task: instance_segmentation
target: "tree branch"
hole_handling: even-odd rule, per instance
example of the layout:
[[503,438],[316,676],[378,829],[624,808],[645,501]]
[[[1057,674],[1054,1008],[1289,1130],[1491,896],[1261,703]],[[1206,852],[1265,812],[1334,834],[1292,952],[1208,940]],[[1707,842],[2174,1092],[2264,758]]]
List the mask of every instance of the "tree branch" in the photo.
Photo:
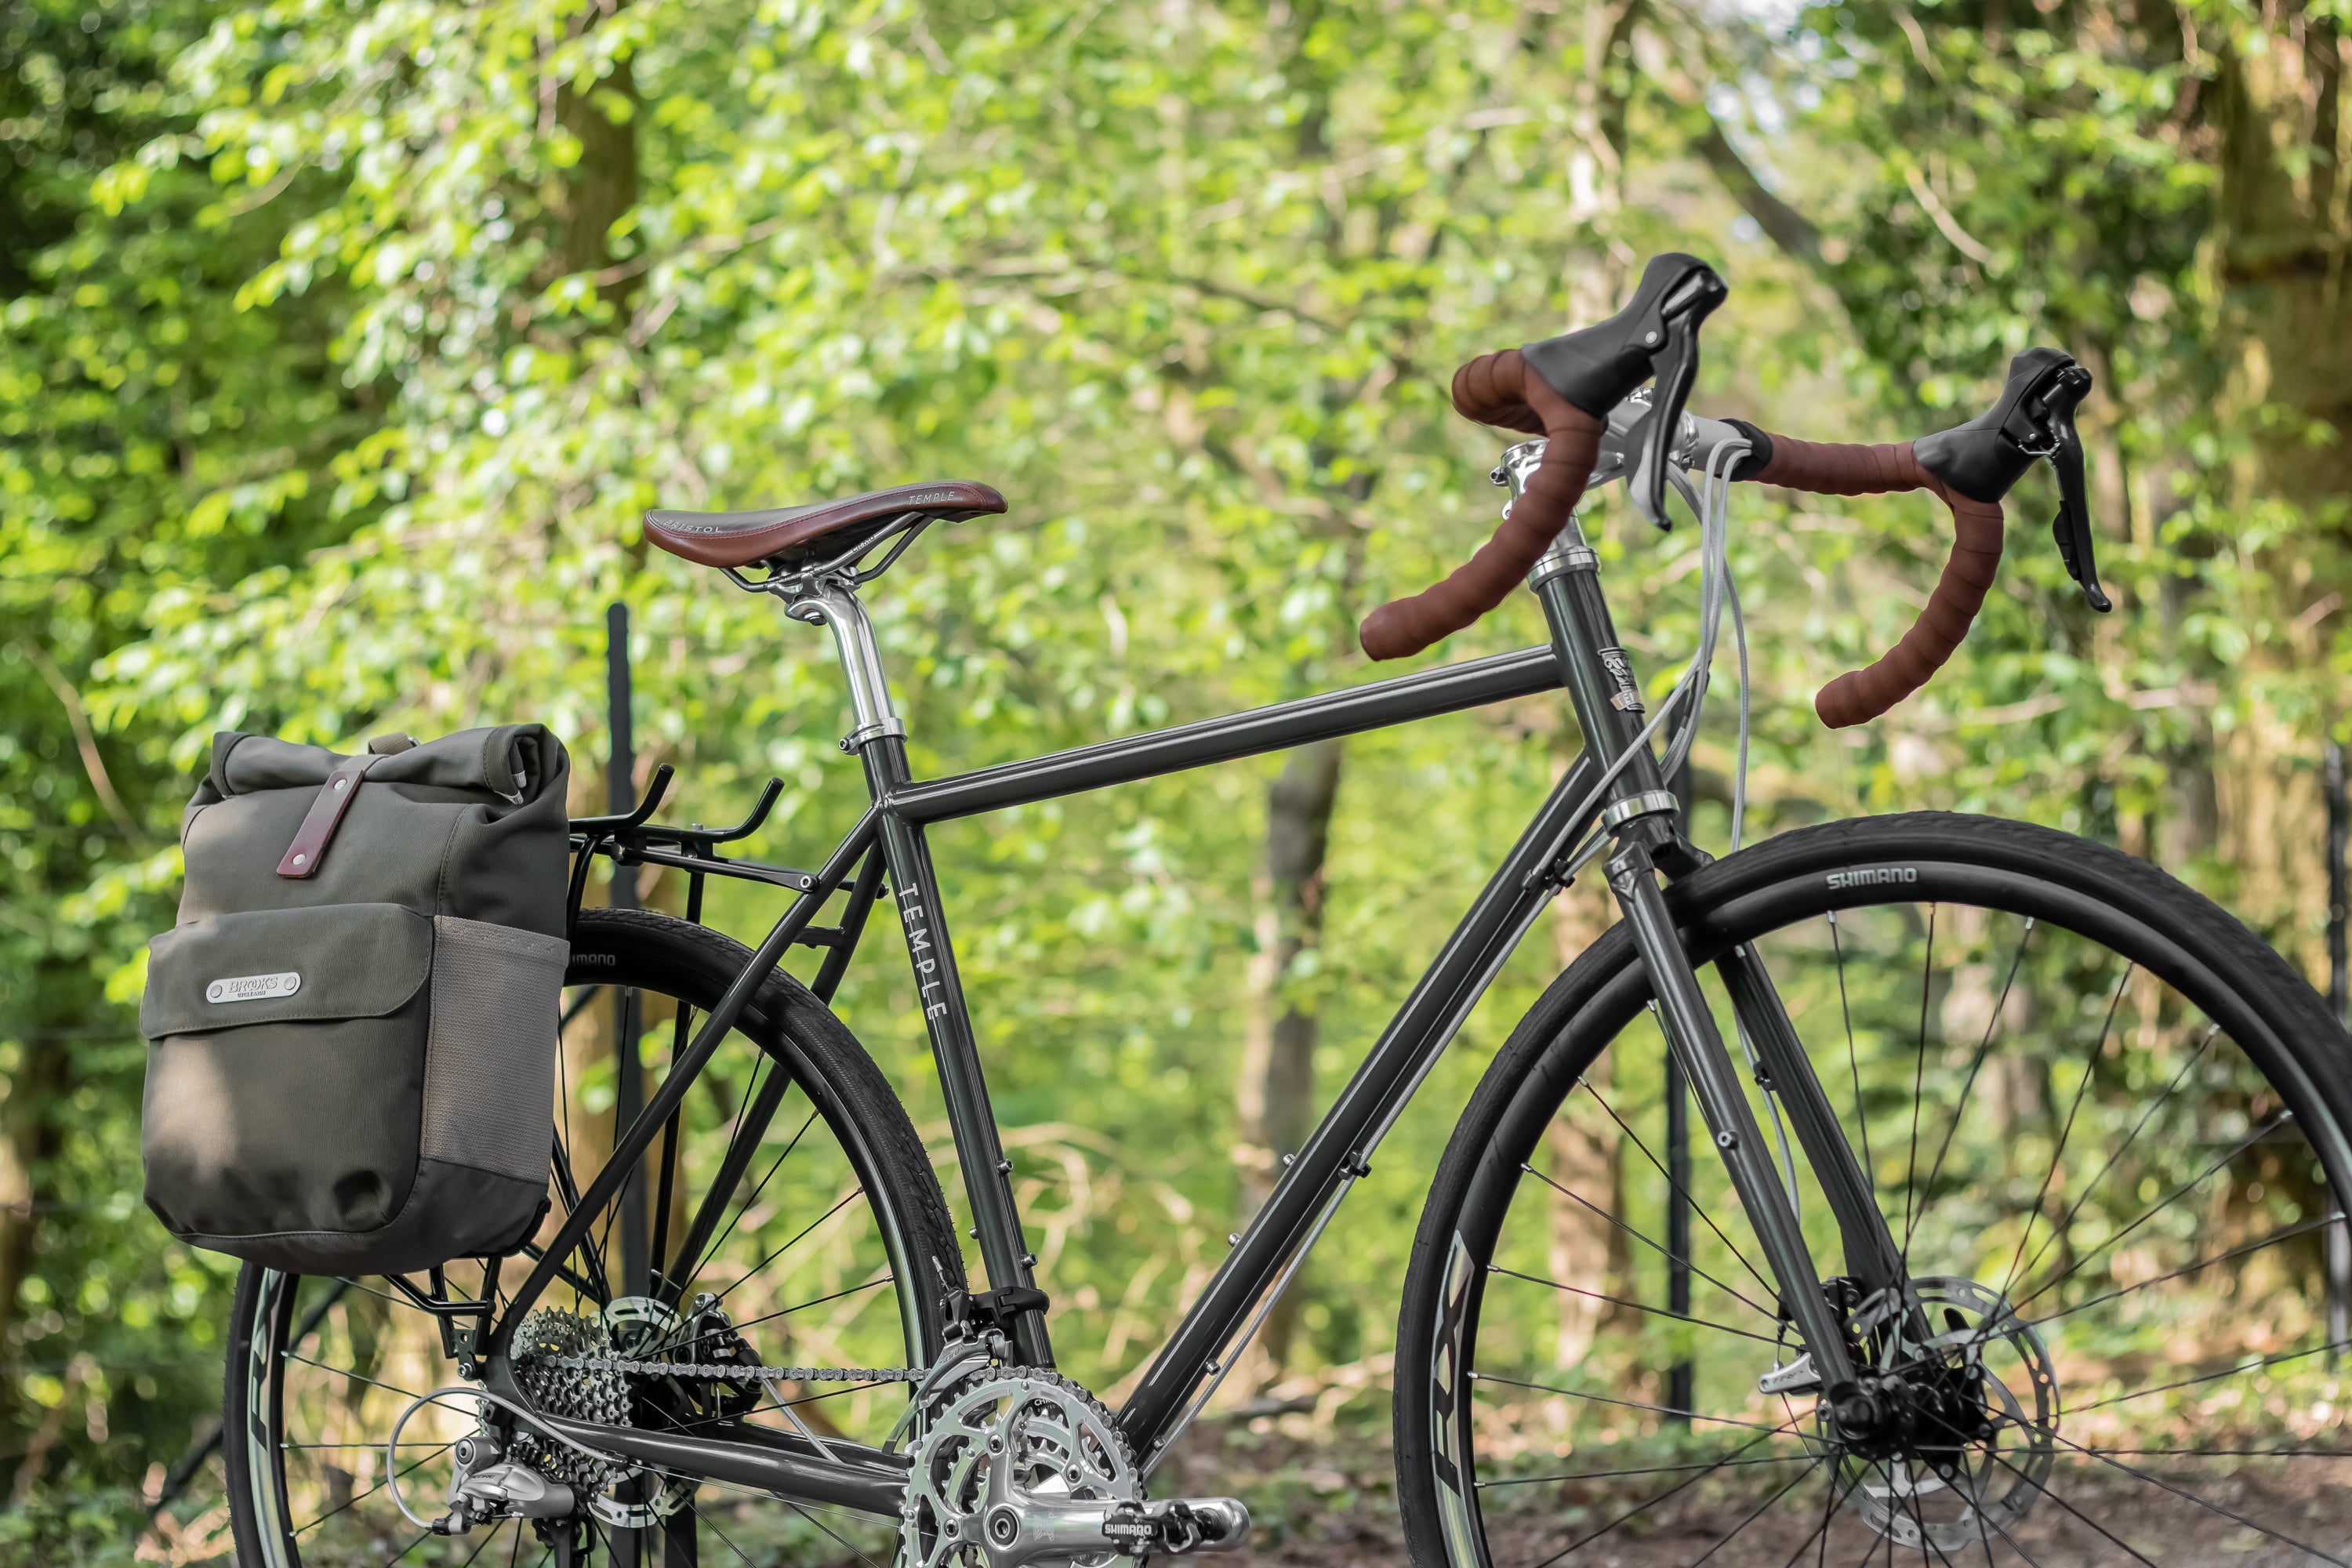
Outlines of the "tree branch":
[[1818,270],[1825,267],[1820,231],[1802,213],[1768,190],[1724,134],[1720,126],[1710,118],[1705,133],[1695,140],[1693,148],[1732,197],[1781,251]]
[[88,777],[104,809],[126,838],[137,843],[143,836],[114,788],[98,748],[95,735],[77,689],[47,652],[37,645],[27,642],[20,644],[65,710]]

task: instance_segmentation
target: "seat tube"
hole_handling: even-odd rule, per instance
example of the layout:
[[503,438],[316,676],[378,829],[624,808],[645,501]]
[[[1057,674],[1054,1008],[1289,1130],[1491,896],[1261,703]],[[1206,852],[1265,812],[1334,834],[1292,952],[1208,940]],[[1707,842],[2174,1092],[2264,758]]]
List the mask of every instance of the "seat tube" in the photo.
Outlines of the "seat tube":
[[[885,811],[881,822],[882,847],[911,966],[972,1212],[972,1227],[991,1289],[1034,1289],[1034,1257],[1028,1252],[1010,1178],[1013,1168],[1001,1143],[923,828]],[[837,579],[803,592],[787,607],[795,618],[822,622],[833,631],[851,694],[855,725],[840,744],[860,757],[873,798],[880,804],[910,780],[901,721],[895,711],[869,621],[850,586]],[[1009,1327],[1023,1364],[1049,1368],[1055,1364],[1042,1310],[1014,1313]]]

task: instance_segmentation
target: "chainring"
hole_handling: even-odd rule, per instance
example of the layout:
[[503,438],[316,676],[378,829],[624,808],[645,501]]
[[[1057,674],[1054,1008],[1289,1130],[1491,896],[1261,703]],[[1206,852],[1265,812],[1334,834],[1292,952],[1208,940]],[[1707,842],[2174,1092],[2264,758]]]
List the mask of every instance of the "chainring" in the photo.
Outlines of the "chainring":
[[[1024,1505],[1141,1502],[1142,1472],[1110,1412],[1077,1384],[1048,1370],[992,1365],[957,1379],[923,1411],[921,1434],[911,1447],[914,1464],[904,1502],[898,1568],[986,1568],[991,1557],[987,1531],[991,1517],[1008,1509],[1016,1516]],[[1108,1542],[1102,1551],[1072,1554],[1066,1568],[1107,1568],[1126,1554]]]

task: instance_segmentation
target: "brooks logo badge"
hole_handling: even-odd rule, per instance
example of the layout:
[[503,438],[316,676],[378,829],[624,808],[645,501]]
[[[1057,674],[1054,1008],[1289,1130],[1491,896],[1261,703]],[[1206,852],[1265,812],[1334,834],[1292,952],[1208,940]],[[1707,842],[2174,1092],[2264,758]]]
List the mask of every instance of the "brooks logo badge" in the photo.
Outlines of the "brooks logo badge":
[[298,972],[215,979],[207,985],[205,995],[209,1004],[219,1004],[281,998],[293,995],[299,990],[302,981]]
[[1916,883],[1919,875],[1914,867],[1879,867],[1829,873],[1827,878],[1828,887],[1833,890],[1893,884]]

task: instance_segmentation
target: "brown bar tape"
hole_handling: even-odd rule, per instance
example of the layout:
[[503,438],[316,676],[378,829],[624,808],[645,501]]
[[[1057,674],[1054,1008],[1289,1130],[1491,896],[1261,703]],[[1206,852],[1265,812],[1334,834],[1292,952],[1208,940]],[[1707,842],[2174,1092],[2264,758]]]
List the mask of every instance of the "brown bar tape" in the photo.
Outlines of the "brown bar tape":
[[1544,458],[1495,534],[1445,580],[1419,594],[1381,605],[1364,619],[1359,638],[1367,655],[1377,661],[1407,657],[1466,626],[1495,607],[1528,573],[1567,523],[1597,460],[1603,423],[1566,402],[1513,349],[1475,358],[1455,373],[1452,391],[1455,408],[1468,418],[1548,439]]
[[1917,464],[1910,442],[1868,446],[1807,442],[1772,434],[1773,460],[1755,478],[1756,482],[1821,494],[1858,495],[1924,489],[1942,500],[1954,516],[1954,547],[1927,607],[1892,649],[1864,669],[1844,672],[1821,689],[1815,700],[1816,713],[1829,728],[1848,728],[1875,719],[1919,689],[1945,664],[1963,640],[1997,574],[2005,537],[2001,505],[1977,501],[1951,491]]

